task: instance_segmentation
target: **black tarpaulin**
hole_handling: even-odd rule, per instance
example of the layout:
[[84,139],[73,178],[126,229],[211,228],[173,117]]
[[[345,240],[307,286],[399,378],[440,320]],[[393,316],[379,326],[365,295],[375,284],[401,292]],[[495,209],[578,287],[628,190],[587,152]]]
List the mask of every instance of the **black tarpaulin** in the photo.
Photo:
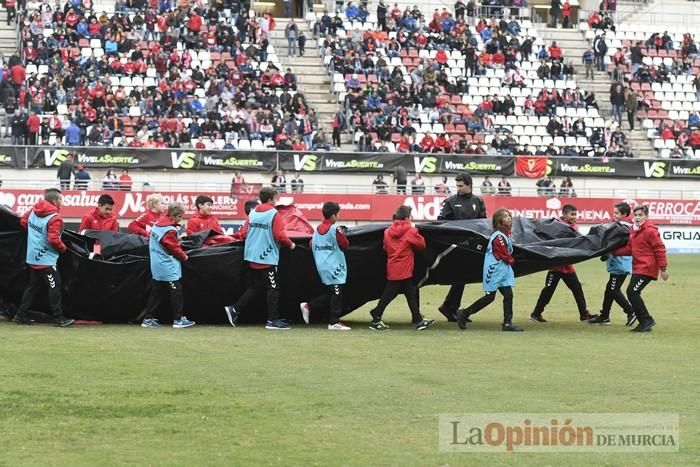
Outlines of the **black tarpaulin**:
[[[140,236],[105,232],[87,232],[87,236],[67,231],[62,235],[69,251],[58,260],[63,281],[64,307],[67,315],[76,318],[109,322],[126,322],[138,320],[143,310],[150,287],[150,276],[147,245]],[[191,259],[182,265],[185,296],[185,312],[189,318],[202,323],[225,323],[223,306],[234,302],[244,292],[248,278],[248,271],[243,260],[243,243],[235,243],[199,248],[207,233],[182,241]],[[520,276],[548,269],[557,265],[580,262],[606,253],[626,243],[628,230],[614,223],[595,226],[583,237],[557,220],[535,221],[515,217],[513,227],[513,237],[516,275]],[[417,255],[414,280],[421,285],[481,282],[484,252],[492,230],[489,220],[419,223],[418,228],[426,238],[427,250]],[[382,248],[383,231],[387,225],[374,224],[349,228],[348,235],[351,245],[346,254],[348,265],[348,280],[344,294],[344,308],[347,313],[379,297],[385,283],[386,257]],[[279,270],[281,287],[280,316],[300,321],[299,303],[325,291],[316,272],[307,237],[295,237],[297,248],[293,251],[282,249]],[[16,215],[2,208],[0,216],[0,292],[7,302],[18,304],[27,278],[25,263],[26,233],[20,230]],[[241,322],[261,322],[267,319],[263,297],[257,305],[242,311]],[[99,240],[103,256],[91,256],[95,239]],[[33,309],[43,311],[46,305],[39,302]],[[317,320],[326,319],[322,314],[314,314]]]

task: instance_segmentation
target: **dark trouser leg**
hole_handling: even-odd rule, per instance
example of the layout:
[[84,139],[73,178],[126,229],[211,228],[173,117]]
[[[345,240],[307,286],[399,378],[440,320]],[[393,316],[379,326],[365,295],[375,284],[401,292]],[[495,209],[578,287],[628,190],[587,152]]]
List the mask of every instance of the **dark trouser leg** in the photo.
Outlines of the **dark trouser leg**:
[[417,289],[413,284],[411,278],[399,282],[403,294],[405,295],[407,303],[411,312],[412,318],[412,322],[416,324],[422,321],[423,318],[420,312]]
[[580,316],[584,316],[588,314],[586,301],[580,281],[579,281],[576,272],[569,274],[562,274],[562,279],[567,286],[572,292],[577,305],[578,311]]
[[45,284],[48,288],[48,296],[52,319],[56,320],[63,317],[62,304],[61,279],[57,270],[53,267],[41,270],[42,276]]
[[504,317],[503,322],[508,323],[512,322],[513,314],[513,296],[512,287],[509,286],[505,287],[500,287],[499,290],[503,297],[503,309]]
[[546,276],[545,285],[541,292],[533,312],[534,315],[541,315],[543,312],[546,306],[550,301],[562,276],[562,273],[558,272],[549,271]]
[[633,274],[630,282],[627,288],[627,296],[634,312],[636,315],[640,323],[646,323],[652,319],[642,298],[641,295],[642,290],[651,282],[652,278],[647,276]]
[[443,304],[440,306],[440,310],[445,316],[450,317],[456,312],[461,302],[464,290],[464,284],[453,284],[450,288],[448,293],[444,300]]
[[44,280],[40,270],[30,269],[29,272],[29,280],[23,294],[22,300],[15,316],[20,319],[28,319],[27,314],[30,307],[33,303],[37,295],[42,289]]
[[393,300],[398,294],[400,290],[401,281],[390,281],[388,280],[386,284],[383,292],[377,305],[370,313],[373,320],[381,320],[383,314],[386,308]]
[[168,287],[170,296],[170,302],[172,313],[173,320],[180,320],[183,315],[184,297],[182,284],[180,280],[175,281],[171,281],[167,282]]
[[488,292],[483,296],[478,299],[465,310],[469,314],[467,315],[472,315],[478,312],[493,302],[495,299],[496,292],[495,291],[491,292]]
[[622,275],[618,275],[610,274],[609,280],[606,286],[601,312],[601,316],[605,317],[609,317],[613,300],[628,314],[631,312],[631,306],[622,293],[621,289],[626,277],[626,274]]
[[273,321],[279,319],[279,297],[280,293],[276,266],[268,269],[263,270],[265,287],[267,291],[266,295],[268,311],[268,320]]
[[629,110],[627,113],[629,125],[630,125],[630,129],[633,130],[634,128],[635,116],[633,112],[629,112]]
[[343,308],[342,301],[342,285],[329,285],[330,296],[330,303],[329,320],[329,324],[334,324],[339,323]]
[[235,310],[240,313],[265,289],[265,284],[264,277],[261,273],[265,273],[265,270],[258,270],[249,268],[247,272],[249,273],[252,279],[248,287],[234,305]]
[[151,290],[147,301],[146,310],[144,314],[144,319],[153,319],[157,317],[157,310],[162,303],[163,295],[164,290],[163,287],[166,283],[161,281],[151,280]]
[[332,135],[333,145],[337,147],[339,147],[341,143],[340,130],[339,128],[334,128],[333,131]]

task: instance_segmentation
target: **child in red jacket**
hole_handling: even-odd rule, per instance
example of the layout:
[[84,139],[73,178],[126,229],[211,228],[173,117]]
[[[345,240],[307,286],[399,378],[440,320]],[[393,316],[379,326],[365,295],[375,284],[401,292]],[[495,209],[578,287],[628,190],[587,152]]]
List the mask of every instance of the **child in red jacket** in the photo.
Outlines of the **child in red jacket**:
[[418,330],[422,330],[431,326],[435,320],[425,320],[420,312],[419,308],[417,288],[413,285],[412,280],[414,265],[414,251],[420,251],[426,248],[425,239],[411,223],[411,206],[400,206],[394,215],[392,225],[385,230],[384,234],[383,247],[387,255],[387,282],[381,297],[376,307],[371,311],[372,321],[369,325],[370,330],[384,331],[390,328],[382,322],[382,315],[386,308],[400,292],[405,295],[412,316],[412,321]]
[[615,251],[615,256],[632,256],[633,263],[632,268],[632,277],[627,289],[627,297],[639,322],[638,326],[634,328],[632,332],[648,332],[656,325],[655,321],[648,311],[644,302],[641,297],[642,290],[653,280],[657,280],[659,273],[664,281],[668,279],[666,251],[665,246],[655,225],[648,221],[648,215],[649,211],[647,206],[638,206],[633,210],[634,218],[634,225],[630,233],[629,241],[627,245]]
[[[535,307],[530,316],[531,320],[536,322],[543,323],[548,321],[541,316],[546,306],[550,301],[555,291],[560,280],[563,280],[566,285],[571,291],[576,302],[581,322],[585,322],[597,316],[592,315],[588,312],[585,298],[581,284],[574,269],[573,265],[565,265],[549,270],[545,281],[545,285],[541,292]],[[563,206],[561,221],[570,226],[573,230],[578,231],[578,227],[576,223],[577,217],[577,209],[574,205],[568,204]]]

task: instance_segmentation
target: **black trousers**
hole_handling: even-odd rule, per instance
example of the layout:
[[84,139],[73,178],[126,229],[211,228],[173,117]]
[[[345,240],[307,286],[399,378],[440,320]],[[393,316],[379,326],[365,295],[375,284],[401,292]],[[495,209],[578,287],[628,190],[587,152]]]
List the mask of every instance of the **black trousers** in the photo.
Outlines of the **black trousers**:
[[566,285],[571,291],[574,297],[580,315],[584,317],[587,313],[587,305],[581,284],[576,273],[566,273],[549,271],[546,277],[545,285],[541,292],[533,313],[533,314],[538,315],[542,314],[545,308],[550,301],[555,291],[560,280],[563,280]]
[[634,112],[629,112],[628,110],[627,114],[628,120],[630,127],[631,130],[633,130],[636,116]]
[[608,317],[610,313],[613,301],[615,301],[623,310],[626,314],[630,314],[632,311],[632,307],[623,294],[621,290],[627,275],[627,274],[618,275],[610,274],[608,282],[605,289],[601,312],[601,316]]
[[464,284],[453,284],[450,288],[444,300],[442,305],[440,307],[440,311],[447,316],[450,316],[454,314],[460,306],[465,286]]
[[340,128],[333,128],[332,137],[332,142],[334,146],[339,147],[341,144],[341,132]]
[[384,290],[376,307],[370,313],[374,320],[381,320],[383,314],[386,308],[400,292],[405,295],[412,317],[412,322],[415,324],[421,322],[423,318],[420,312],[419,308],[417,288],[413,284],[411,278],[398,281],[387,280]]
[[[500,287],[498,290],[503,297],[503,311],[504,317],[503,322],[508,323],[512,322],[513,314],[513,296],[512,287],[509,286],[505,287]],[[496,295],[496,291],[489,292],[475,302],[466,309],[467,313],[471,315],[476,313],[490,304],[495,300]]]
[[279,299],[280,293],[277,275],[277,267],[269,267],[271,268],[259,269],[248,268],[252,276],[252,281],[247,289],[234,305],[234,308],[239,312],[246,308],[252,302],[266,289],[266,294],[268,318],[271,322],[279,318]]
[[327,285],[327,293],[319,296],[310,301],[308,305],[311,310],[318,309],[329,309],[329,324],[334,324],[339,323],[342,312],[342,285]]
[[172,319],[177,320],[181,319],[183,314],[184,299],[183,288],[182,284],[180,280],[174,281],[162,281],[152,280],[151,285],[151,289],[147,303],[144,319],[150,319],[157,318],[157,310],[164,301],[167,294],[172,314]]
[[30,307],[39,295],[48,292],[48,299],[51,312],[50,316],[53,321],[63,317],[62,303],[61,280],[60,275],[54,266],[43,269],[30,269],[29,281],[24,291],[21,302],[15,317],[25,318]]
[[639,275],[633,274],[632,276],[626,292],[633,311],[635,313],[640,324],[648,322],[653,319],[648,310],[641,296],[643,289],[654,279],[651,277],[643,275]]

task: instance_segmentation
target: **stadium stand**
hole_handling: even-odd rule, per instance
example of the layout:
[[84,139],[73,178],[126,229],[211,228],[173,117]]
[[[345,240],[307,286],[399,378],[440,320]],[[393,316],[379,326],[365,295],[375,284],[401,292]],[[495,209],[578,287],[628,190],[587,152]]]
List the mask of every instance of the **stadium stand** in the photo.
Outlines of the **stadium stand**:
[[543,43],[530,21],[507,16],[500,20],[482,17],[471,27],[463,17],[455,17],[447,9],[437,10],[427,18],[416,8],[403,11],[395,7],[390,13],[385,27],[379,25],[376,15],[369,13],[364,22],[355,16],[348,17],[347,9],[340,21],[320,13],[309,18],[320,35],[326,35],[323,44],[324,62],[333,78],[333,90],[344,107],[348,125],[353,131],[360,150],[372,150],[510,154],[531,152],[543,154],[593,154],[604,123],[592,99],[577,88],[572,66],[556,43]]
[[[13,82],[4,80],[3,92],[6,114],[5,126],[12,128],[13,142],[79,145],[104,145],[142,147],[188,147],[204,149],[286,149],[310,147],[316,118],[302,94],[296,92],[296,76],[283,67],[267,37],[275,25],[270,16],[256,17],[241,11],[241,2],[226,1],[208,8],[201,2],[160,2],[120,1],[93,7],[77,1],[55,3],[44,0],[40,3],[30,3],[26,14],[21,17],[21,58],[15,55],[8,60]],[[32,112],[42,122],[37,130]]]

